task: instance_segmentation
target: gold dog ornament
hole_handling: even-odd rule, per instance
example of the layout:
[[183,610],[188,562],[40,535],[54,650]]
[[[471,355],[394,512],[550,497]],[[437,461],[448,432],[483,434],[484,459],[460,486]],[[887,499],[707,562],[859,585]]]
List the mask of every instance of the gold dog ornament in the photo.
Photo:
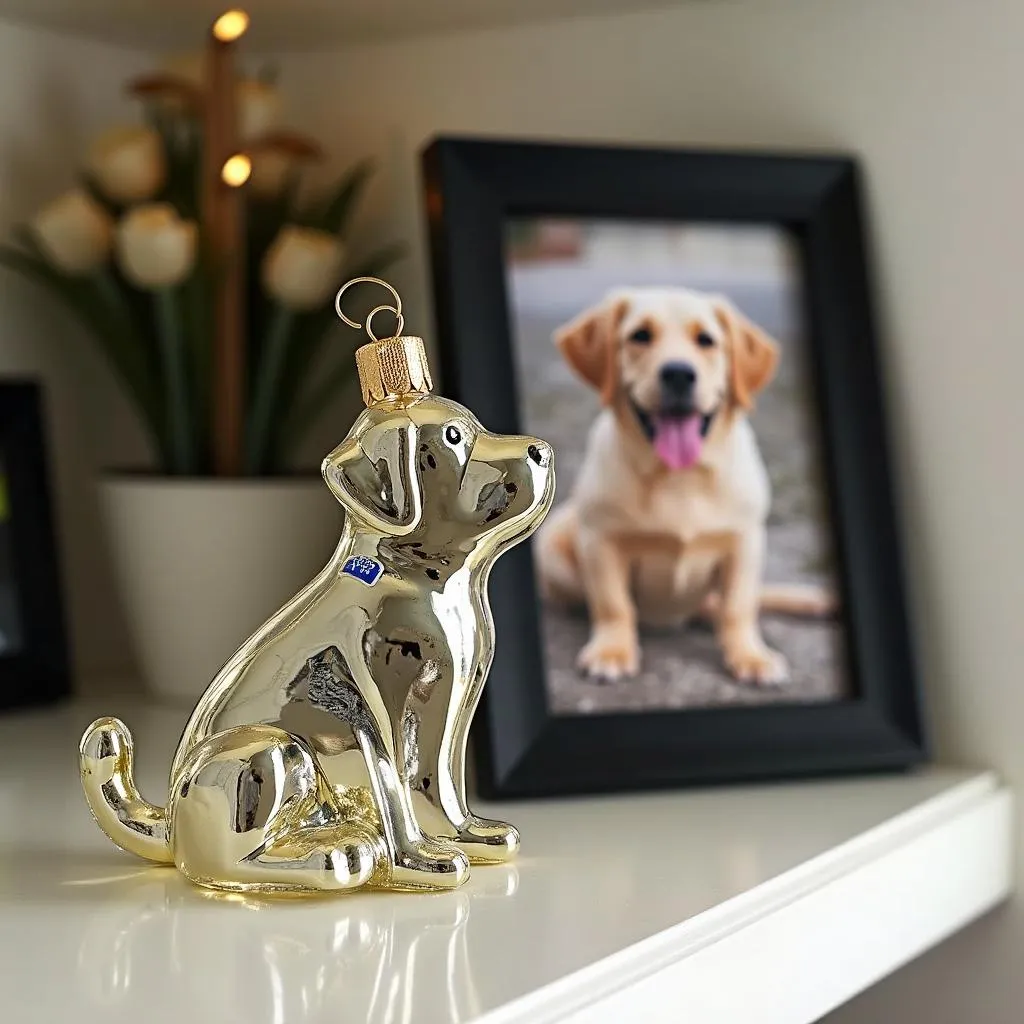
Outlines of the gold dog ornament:
[[[355,353],[365,406],[346,439],[323,462],[324,481],[347,512],[338,546],[324,569],[248,639],[222,668],[191,712],[172,763],[166,807],[144,801],[133,780],[133,743],[127,727],[114,717],[92,723],[80,743],[81,774],[87,801],[100,828],[121,848],[152,861],[171,863],[197,885],[238,892],[305,893],[360,889],[441,890],[460,885],[472,864],[503,862],[516,854],[520,840],[514,826],[474,815],[467,806],[464,775],[467,735],[493,656],[495,636],[485,588],[495,558],[535,531],[551,504],[554,484],[552,448],[540,439],[492,434],[463,406],[431,394],[431,380],[422,339],[402,335],[401,300],[392,287],[374,278],[356,278],[339,291],[335,308],[346,323],[360,328],[341,311],[341,295],[352,283],[371,281],[389,288],[396,304],[373,309],[365,324],[371,341]],[[380,310],[393,313],[399,323],[394,337],[376,339],[369,322]]]

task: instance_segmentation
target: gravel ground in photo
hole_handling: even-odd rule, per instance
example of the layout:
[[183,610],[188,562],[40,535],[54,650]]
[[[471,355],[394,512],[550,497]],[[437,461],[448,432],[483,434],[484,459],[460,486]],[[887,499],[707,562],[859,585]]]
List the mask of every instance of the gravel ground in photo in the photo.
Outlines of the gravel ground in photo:
[[[554,713],[571,714],[785,702],[832,701],[849,695],[842,623],[762,615],[762,626],[767,642],[788,657],[792,680],[779,688],[737,684],[725,669],[712,629],[697,623],[675,630],[649,630],[642,632],[642,669],[638,677],[613,683],[592,681],[578,675],[574,661],[589,632],[586,612],[544,606],[542,618],[549,692]],[[777,375],[759,399],[752,421],[772,482],[773,498],[768,527],[767,581],[835,584],[821,477],[816,420],[797,331],[776,291],[752,290],[733,299],[780,342],[783,350]],[[551,342],[552,330],[567,319],[560,311],[517,309],[514,326],[520,395],[525,429],[553,443],[557,452],[558,484],[556,503],[571,493],[583,454],[586,435],[599,409],[597,396],[578,381]]]

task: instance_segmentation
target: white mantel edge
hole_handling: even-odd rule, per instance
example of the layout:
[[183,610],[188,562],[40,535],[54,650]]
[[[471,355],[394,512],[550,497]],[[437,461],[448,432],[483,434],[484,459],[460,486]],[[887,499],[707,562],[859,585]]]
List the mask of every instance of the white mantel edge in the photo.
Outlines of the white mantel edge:
[[1013,797],[992,772],[983,772],[760,886],[479,1018],[479,1024],[611,1024],[634,1019],[649,1024],[736,1024],[741,1021],[780,1024],[810,1024],[1004,900],[1011,892]]

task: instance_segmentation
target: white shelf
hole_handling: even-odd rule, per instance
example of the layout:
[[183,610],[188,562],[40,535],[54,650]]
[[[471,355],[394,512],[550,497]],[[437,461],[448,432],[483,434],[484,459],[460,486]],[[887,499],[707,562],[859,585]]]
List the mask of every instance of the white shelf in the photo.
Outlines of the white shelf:
[[253,1024],[544,1022],[811,1022],[1002,900],[1010,890],[1012,798],[990,773],[942,768],[906,776],[502,805],[500,812],[522,828],[525,851],[514,868],[476,868],[467,886],[452,894],[422,896],[369,893],[323,900],[251,903],[206,895],[188,886],[173,869],[149,867],[110,846],[91,822],[79,791],[75,763],[76,739],[95,712],[116,712],[130,724],[139,742],[139,779],[148,798],[161,801],[169,761],[184,715],[107,700],[102,707],[76,707],[0,718],[0,1001],[5,1018],[24,1024],[73,1018],[77,1023],[214,1021]]

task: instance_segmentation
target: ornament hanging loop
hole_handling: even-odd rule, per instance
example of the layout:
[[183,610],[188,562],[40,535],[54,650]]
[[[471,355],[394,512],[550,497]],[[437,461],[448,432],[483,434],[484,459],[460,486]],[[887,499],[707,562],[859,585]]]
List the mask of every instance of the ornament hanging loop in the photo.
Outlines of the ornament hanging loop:
[[373,317],[376,313],[384,311],[391,312],[395,316],[397,323],[392,336],[401,336],[404,329],[404,317],[400,310],[390,305],[384,304],[373,308],[368,314],[366,319],[365,326],[366,331],[371,340],[375,342],[382,340],[376,336],[371,327],[371,322]]
[[[367,334],[374,343],[381,340],[374,333],[371,326],[372,319],[378,312],[391,312],[395,317],[397,322],[394,335],[401,336],[404,329],[404,319],[401,298],[396,289],[389,283],[377,277],[371,276],[362,276],[351,279],[342,286],[336,294],[335,305],[336,312],[340,319],[349,326],[358,329],[365,329]],[[349,288],[360,283],[372,283],[383,287],[389,291],[394,298],[394,305],[384,304],[374,307],[368,314],[364,324],[354,321],[343,312],[341,305],[342,296]]]

